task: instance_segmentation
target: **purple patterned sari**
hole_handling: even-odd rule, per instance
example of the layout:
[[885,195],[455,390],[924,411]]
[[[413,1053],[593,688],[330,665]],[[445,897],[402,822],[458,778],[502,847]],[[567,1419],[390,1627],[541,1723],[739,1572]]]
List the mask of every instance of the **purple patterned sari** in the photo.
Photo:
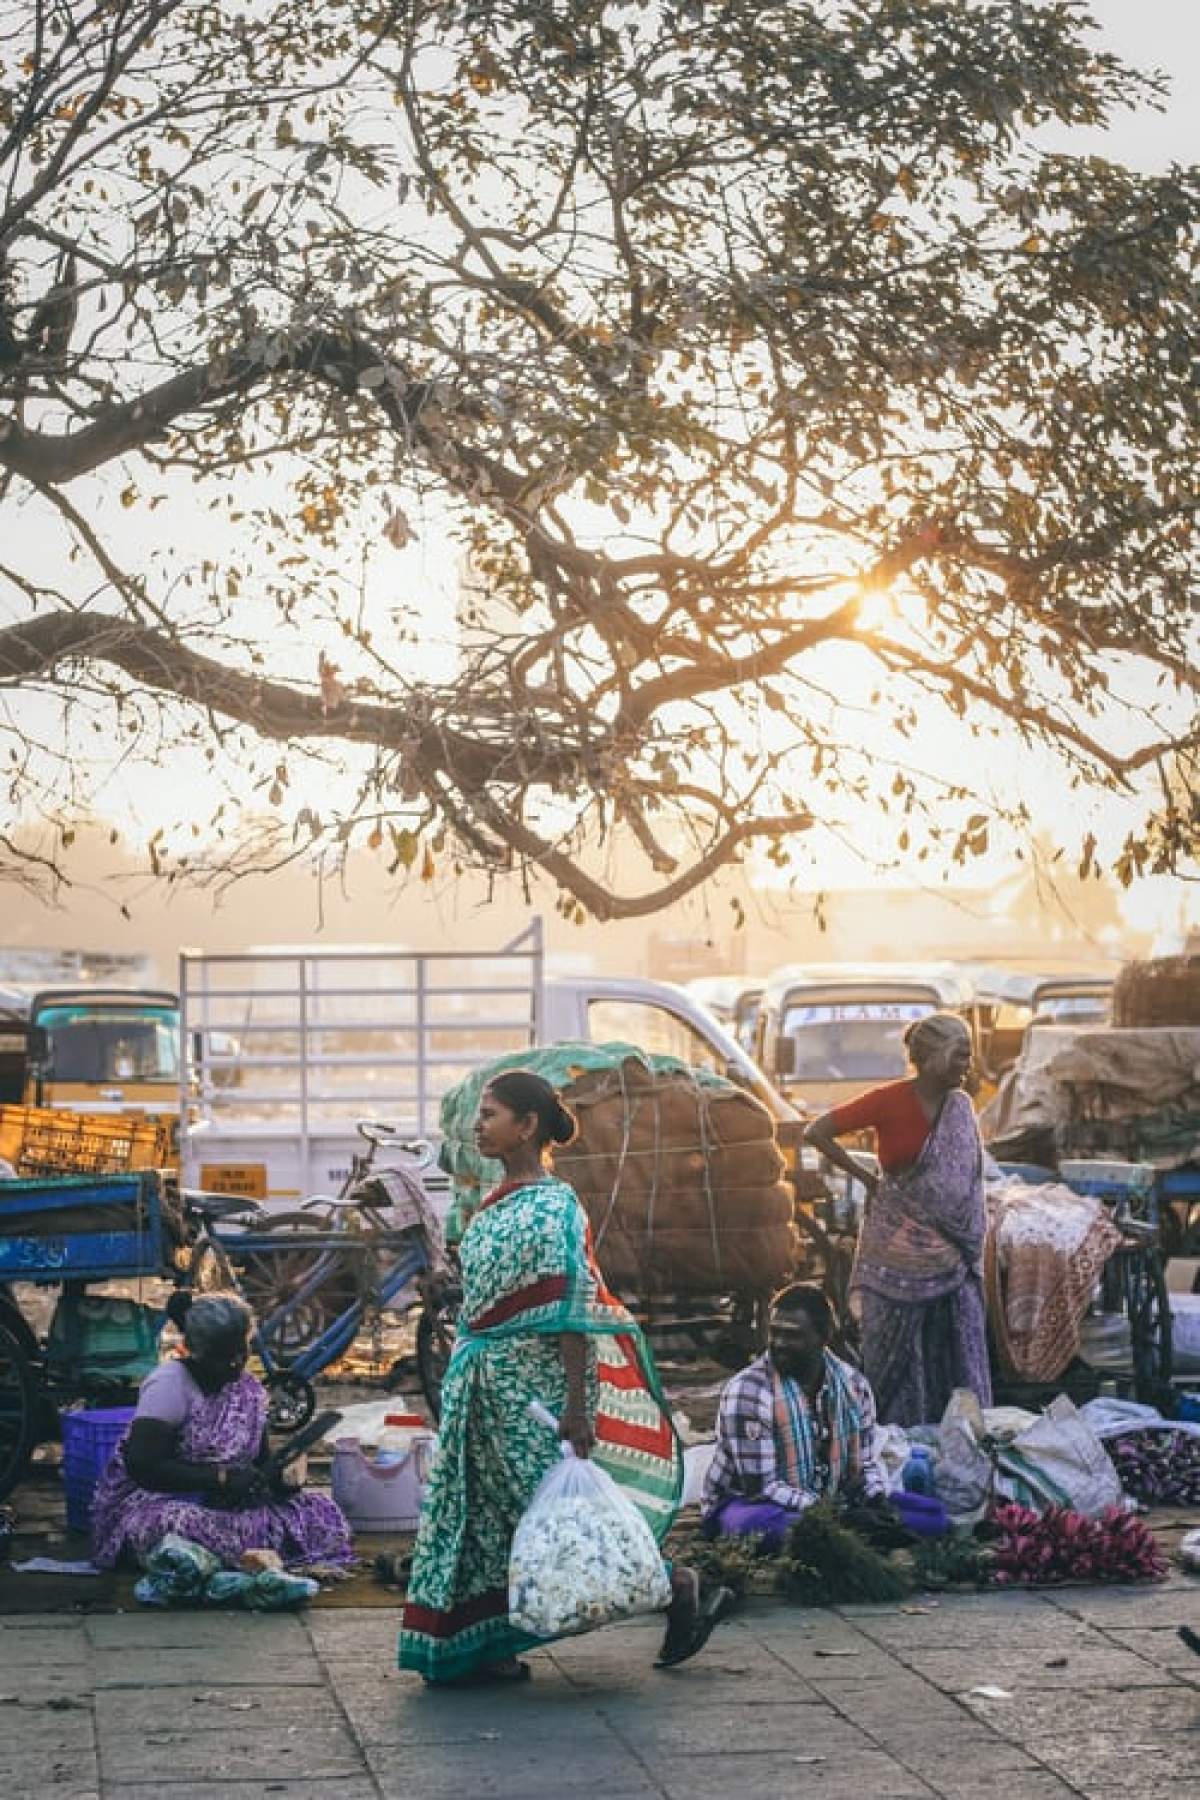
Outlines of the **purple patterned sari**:
[[[168,1533],[175,1533],[217,1554],[226,1567],[236,1567],[246,1549],[276,1549],[288,1567],[345,1565],[353,1560],[350,1530],[343,1513],[328,1496],[302,1491],[287,1499],[229,1509],[214,1507],[202,1496],[149,1490],[136,1484],[125,1470],[123,1438],[97,1484],[92,1511],[92,1559],[101,1567],[114,1567],[125,1552],[141,1562]],[[246,1372],[212,1396],[199,1393],[180,1429],[176,1456],[185,1462],[242,1466],[252,1464],[259,1453],[266,1421],[267,1395],[260,1381]]]
[[861,1298],[864,1371],[875,1394],[880,1422],[906,1426],[939,1422],[954,1387],[969,1387],[984,1406],[991,1403],[991,1384],[981,1266],[986,1226],[981,1144],[974,1113],[967,1095],[959,1090],[948,1093],[918,1159],[909,1169],[884,1175],[864,1217],[851,1285]]

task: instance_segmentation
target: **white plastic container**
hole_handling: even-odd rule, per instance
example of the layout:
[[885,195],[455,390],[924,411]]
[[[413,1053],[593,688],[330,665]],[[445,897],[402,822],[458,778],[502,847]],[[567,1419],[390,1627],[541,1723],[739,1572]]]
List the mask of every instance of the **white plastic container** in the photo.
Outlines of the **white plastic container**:
[[331,1476],[333,1497],[354,1529],[366,1532],[411,1532],[416,1530],[435,1443],[434,1433],[426,1428],[404,1433],[388,1430],[388,1460],[382,1463],[365,1454],[358,1437],[342,1437],[335,1440]]

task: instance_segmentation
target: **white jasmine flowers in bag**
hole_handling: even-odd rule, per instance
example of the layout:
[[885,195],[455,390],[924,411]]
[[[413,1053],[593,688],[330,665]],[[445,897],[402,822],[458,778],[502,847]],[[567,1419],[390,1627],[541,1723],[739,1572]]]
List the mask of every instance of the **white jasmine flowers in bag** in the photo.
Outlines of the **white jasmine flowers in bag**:
[[509,1562],[509,1615],[515,1628],[546,1638],[586,1631],[611,1621],[665,1608],[672,1598],[669,1575],[649,1525],[608,1474],[589,1459],[576,1458],[565,1445],[563,1459],[544,1476],[516,1529]]

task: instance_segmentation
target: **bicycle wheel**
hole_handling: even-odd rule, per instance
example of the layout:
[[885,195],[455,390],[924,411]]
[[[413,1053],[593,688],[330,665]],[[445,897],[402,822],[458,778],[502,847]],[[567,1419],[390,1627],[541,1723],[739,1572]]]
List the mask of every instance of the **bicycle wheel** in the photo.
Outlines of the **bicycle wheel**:
[[446,1289],[435,1307],[423,1306],[418,1323],[416,1338],[417,1365],[423,1393],[435,1424],[440,1420],[442,1385],[453,1348],[462,1298],[461,1291],[457,1286]]
[[12,1490],[23,1475],[32,1451],[39,1396],[33,1369],[22,1340],[0,1312],[0,1499]]
[[[328,1237],[328,1227],[305,1212],[275,1214],[256,1222],[247,1236],[254,1238],[252,1247],[241,1247],[232,1235],[219,1245],[207,1241],[192,1265],[203,1280],[214,1273],[218,1285],[231,1285],[229,1276],[221,1273],[222,1262],[233,1278],[231,1283],[252,1308],[260,1325],[297,1297],[328,1247],[304,1243],[305,1234]],[[269,1348],[276,1361],[285,1368],[313,1343],[358,1298],[358,1287],[351,1265],[332,1260],[320,1288],[295,1307],[270,1334]],[[263,1244],[264,1237],[279,1236],[279,1246]]]

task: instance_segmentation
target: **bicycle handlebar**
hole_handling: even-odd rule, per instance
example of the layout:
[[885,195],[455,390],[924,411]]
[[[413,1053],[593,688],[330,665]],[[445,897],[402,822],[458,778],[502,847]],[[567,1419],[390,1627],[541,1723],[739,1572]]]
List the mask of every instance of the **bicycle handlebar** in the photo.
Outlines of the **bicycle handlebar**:
[[388,1122],[367,1118],[361,1118],[356,1123],[357,1132],[368,1142],[379,1146],[396,1142],[401,1136],[400,1128]]

